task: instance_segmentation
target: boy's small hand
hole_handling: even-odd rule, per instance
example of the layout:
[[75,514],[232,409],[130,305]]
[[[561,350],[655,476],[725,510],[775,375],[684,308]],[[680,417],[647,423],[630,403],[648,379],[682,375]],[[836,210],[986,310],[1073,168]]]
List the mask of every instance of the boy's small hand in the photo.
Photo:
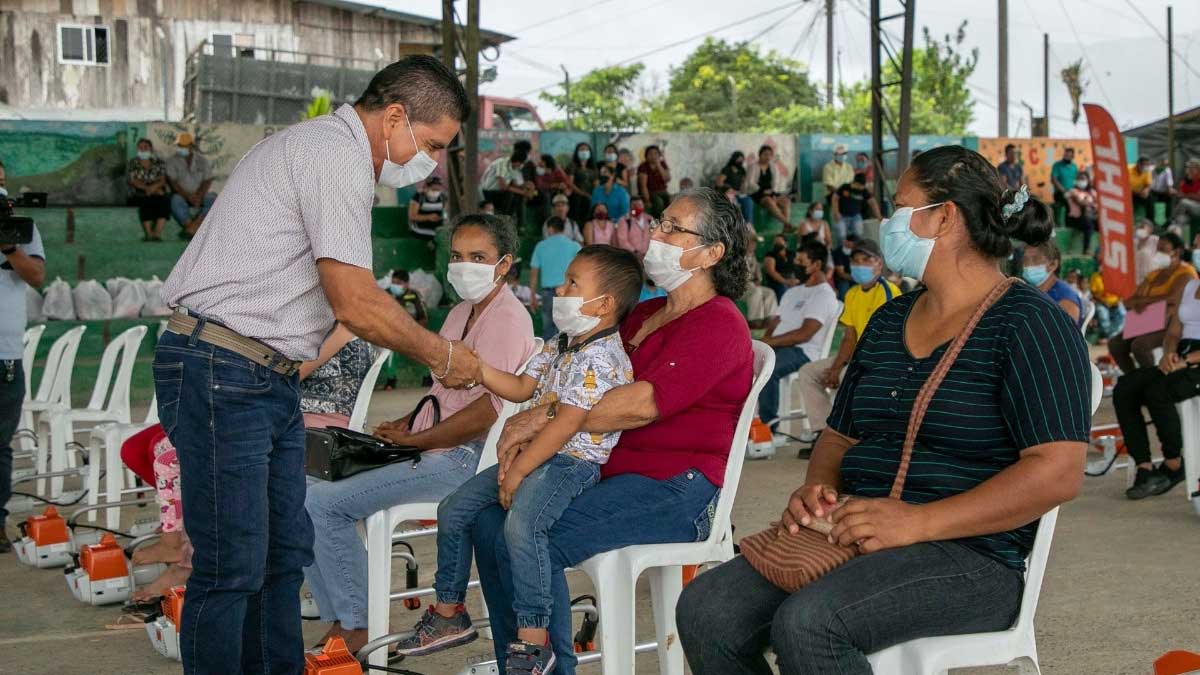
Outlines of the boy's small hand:
[[517,470],[510,470],[506,474],[499,488],[499,504],[506,510],[510,509],[516,492],[525,475]]

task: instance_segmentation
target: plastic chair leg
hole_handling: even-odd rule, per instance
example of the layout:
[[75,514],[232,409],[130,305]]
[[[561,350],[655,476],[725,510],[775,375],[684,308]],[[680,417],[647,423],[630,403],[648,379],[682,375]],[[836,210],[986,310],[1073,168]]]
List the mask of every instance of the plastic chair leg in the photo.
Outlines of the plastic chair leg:
[[[388,633],[389,625],[391,582],[391,541],[393,529],[390,514],[386,510],[370,515],[366,521],[366,540],[368,563],[368,640],[373,640]],[[373,666],[386,666],[387,649],[377,649],[369,657],[369,663]]]
[[[86,479],[84,485],[87,493],[86,499],[88,506],[94,506],[100,503],[100,481],[99,477],[101,470],[101,455],[104,453],[96,452],[94,455],[86,473]],[[88,512],[88,521],[93,523],[96,521],[98,510],[92,510]],[[117,473],[107,464],[103,464],[104,468],[108,470],[108,473]]]
[[[66,443],[67,426],[61,416],[52,414],[50,420],[50,464],[51,472],[60,472],[67,468],[65,443]],[[50,479],[50,497],[56,499],[62,495],[64,480],[62,476],[55,476]]]
[[[50,455],[48,445],[45,434],[39,434],[39,440],[33,450],[34,456],[35,469],[38,474],[43,474],[49,471],[48,464]],[[46,488],[46,479],[40,478],[36,480],[36,487],[35,492],[40,495],[44,495]],[[43,423],[39,416],[36,428],[41,432]]]
[[1016,668],[1020,675],[1041,675],[1040,667],[1035,656],[1024,656],[1013,660],[1008,665],[1011,667]]
[[603,555],[598,563],[593,579],[599,604],[601,662],[603,675],[632,675],[634,671],[635,623],[635,582],[630,572],[617,555]]
[[[120,500],[124,489],[125,470],[120,458],[120,442],[121,434],[114,429],[106,431],[104,441],[104,466],[106,471],[105,484],[105,503],[112,503]],[[120,508],[107,508],[105,512],[105,526],[110,529],[118,529],[120,522]]]
[[675,611],[682,588],[683,568],[678,566],[650,568],[647,572],[651,592],[658,650],[660,672],[664,675],[684,675],[684,657],[675,621]]

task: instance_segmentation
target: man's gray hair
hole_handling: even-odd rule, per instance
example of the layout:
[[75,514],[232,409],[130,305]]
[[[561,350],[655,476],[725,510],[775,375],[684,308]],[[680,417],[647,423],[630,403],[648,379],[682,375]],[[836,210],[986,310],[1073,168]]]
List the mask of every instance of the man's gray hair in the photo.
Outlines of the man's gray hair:
[[740,209],[717,191],[708,187],[687,190],[679,194],[676,199],[687,200],[697,207],[697,229],[707,244],[721,243],[724,247],[723,258],[710,270],[718,294],[736,300],[743,296],[751,276],[744,222]]

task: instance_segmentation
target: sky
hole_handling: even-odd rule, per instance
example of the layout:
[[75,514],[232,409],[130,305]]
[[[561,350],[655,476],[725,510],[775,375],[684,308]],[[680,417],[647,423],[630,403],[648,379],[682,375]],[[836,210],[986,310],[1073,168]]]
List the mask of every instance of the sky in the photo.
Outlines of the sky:
[[[577,79],[592,68],[634,61],[645,63],[644,88],[665,91],[671,67],[679,65],[707,34],[732,41],[751,40],[765,50],[773,49],[809,65],[811,77],[823,91],[826,68],[824,0],[738,0],[559,0],[482,0],[480,25],[518,38],[502,46],[496,62],[497,80],[480,86],[482,94],[524,98],[536,104],[543,119],[561,118],[562,113],[536,96],[544,88],[562,87],[562,65]],[[1029,135],[1029,113],[1022,100],[1040,116],[1043,108],[1042,34],[1050,35],[1050,134],[1059,137],[1087,137],[1086,119],[1081,113],[1078,124],[1072,123],[1070,98],[1058,74],[1065,65],[1084,58],[1085,101],[1104,104],[1122,129],[1163,118],[1167,113],[1167,51],[1164,39],[1167,4],[1174,4],[1175,80],[1175,112],[1200,106],[1200,0],[1009,0],[1009,136]],[[915,42],[922,45],[921,30],[926,27],[936,36],[952,33],[963,19],[967,19],[965,48],[978,47],[979,63],[968,84],[976,98],[975,117],[968,130],[975,135],[994,136],[998,133],[997,3],[993,0],[917,0]],[[835,81],[854,82],[870,75],[868,0],[835,0]],[[440,0],[367,0],[374,4],[425,16],[440,16]],[[899,0],[882,0],[884,16],[900,10]],[[895,20],[884,27],[899,40],[903,21]],[[465,1],[455,0],[461,16],[465,14]]]

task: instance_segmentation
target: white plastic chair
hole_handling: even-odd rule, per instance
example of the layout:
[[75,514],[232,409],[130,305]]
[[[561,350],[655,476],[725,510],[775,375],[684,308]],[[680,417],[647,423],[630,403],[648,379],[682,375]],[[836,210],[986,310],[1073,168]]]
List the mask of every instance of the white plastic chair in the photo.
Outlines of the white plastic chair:
[[1087,305],[1087,310],[1082,317],[1081,332],[1086,337],[1088,327],[1095,315],[1096,311],[1095,301]]
[[[811,431],[811,426],[802,396],[798,407],[792,408],[793,403],[792,394],[793,385],[798,381],[799,370],[781,379],[779,383],[780,419],[778,428],[781,433],[788,435],[792,435],[792,419],[801,419],[801,426],[804,431]],[[828,358],[831,352],[835,333],[844,308],[844,303],[838,301],[836,310],[830,320],[832,324],[826,333],[818,360]]]
[[[33,398],[23,403],[21,417],[21,427],[35,432],[39,430],[37,417],[55,405],[70,405],[71,395],[71,383],[75,359],[82,336],[86,329],[86,325],[79,325],[67,331],[52,343],[37,391]],[[34,454],[35,472],[46,473],[48,456],[45,444],[38,438],[33,438],[34,446],[30,449]],[[45,491],[45,479],[39,479],[36,484],[36,490],[39,494]]]
[[[33,372],[37,349],[46,327],[44,323],[27,328],[23,336],[23,356],[22,360],[25,380],[25,395],[24,402],[30,402],[34,399],[32,387]],[[23,452],[31,452],[35,445],[35,430],[33,426],[32,413],[28,413],[23,410],[20,419],[19,429],[29,431],[16,438],[18,447]]]
[[630,546],[594,556],[578,565],[593,581],[599,612],[602,671],[606,675],[631,675],[634,671],[635,649],[635,590],[638,577],[645,571],[649,577],[657,639],[660,672],[675,675],[684,674],[684,658],[675,623],[675,608],[682,589],[682,566],[728,561],[734,557],[731,524],[731,513],[740,480],[751,423],[755,415],[758,396],[774,368],[775,356],[773,349],[756,340],[753,344],[754,356],[754,377],[752,387],[743,406],[732,441],[723,482],[709,536],[702,542]]
[[[899,644],[868,656],[874,673],[903,673],[907,675],[945,674],[949,669],[998,665],[1016,666],[1022,674],[1041,673],[1037,656],[1034,620],[1059,510],[1057,506],[1041,517],[1027,564],[1026,579],[1018,619],[1011,629],[995,632],[923,638]],[[1091,364],[1091,402],[1093,416],[1103,395],[1103,382],[1099,370]]]
[[[395,529],[405,521],[436,520],[438,502],[401,504],[375,513],[366,519],[365,524],[368,559],[368,640],[374,640],[388,633],[391,601],[392,561],[392,539]],[[486,438],[477,467],[477,474],[497,463],[497,445],[506,420],[520,409],[520,404],[505,401]],[[369,655],[369,663],[373,666],[386,666],[387,650],[377,649]],[[533,350],[530,357],[517,373],[523,372],[529,361],[542,350],[544,344],[541,338],[535,338]]]
[[[130,424],[130,388],[133,370],[141,343],[147,331],[145,324],[126,329],[107,345],[102,355],[95,384],[88,405],[83,408],[71,408],[69,401],[52,405],[43,414],[43,418],[48,418],[51,473],[76,467],[75,454],[68,450],[68,443],[75,439],[74,425],[78,423],[93,424],[112,422],[123,424]],[[85,482],[88,490],[94,493],[99,487],[99,466],[89,471]],[[60,497],[62,490],[63,476],[51,477],[51,497]],[[97,512],[88,512],[89,520],[94,521]],[[39,444],[38,453],[45,453],[45,444]]]
[[350,417],[349,428],[354,431],[362,432],[364,428],[367,414],[377,379],[383,366],[392,353],[389,349],[379,348],[379,353],[365,377],[356,396],[355,404]]
[[1185,488],[1184,495],[1192,505],[1198,515],[1200,515],[1200,497],[1193,499],[1191,495],[1198,490],[1200,478],[1200,397],[1193,397],[1176,405],[1181,421],[1181,428],[1183,439],[1182,456],[1185,473]]
[[[89,471],[89,489],[87,497],[88,505],[93,506],[99,503],[102,495],[106,503],[118,502],[124,494],[141,491],[146,488],[136,487],[131,472],[123,464],[120,453],[123,444],[132,436],[158,423],[157,399],[155,395],[151,401],[144,422],[125,424],[113,422],[96,425],[90,429],[89,438],[90,458],[93,463],[99,462],[102,457],[105,471],[104,487],[102,493],[98,488],[99,481],[91,479],[92,474],[99,474],[98,470]],[[105,526],[109,529],[118,529],[120,522],[120,507],[111,507],[105,510]],[[91,487],[93,483],[97,486],[96,490]]]

